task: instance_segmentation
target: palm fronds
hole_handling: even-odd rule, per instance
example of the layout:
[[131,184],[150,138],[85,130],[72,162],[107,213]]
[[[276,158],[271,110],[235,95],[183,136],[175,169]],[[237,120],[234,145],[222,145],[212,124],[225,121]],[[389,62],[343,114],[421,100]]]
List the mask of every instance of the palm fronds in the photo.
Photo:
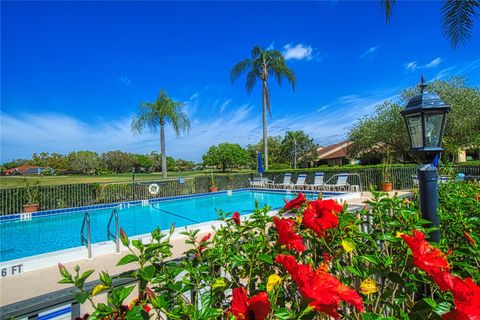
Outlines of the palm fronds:
[[385,15],[386,23],[389,24],[390,22],[393,11],[393,8],[396,2],[396,0],[380,0],[380,4],[382,7],[385,13]]
[[479,15],[480,2],[477,0],[446,0],[441,10],[442,18],[442,29],[443,33],[450,41],[452,47],[456,48],[460,44],[464,44],[470,38],[472,29],[474,24],[474,18]]

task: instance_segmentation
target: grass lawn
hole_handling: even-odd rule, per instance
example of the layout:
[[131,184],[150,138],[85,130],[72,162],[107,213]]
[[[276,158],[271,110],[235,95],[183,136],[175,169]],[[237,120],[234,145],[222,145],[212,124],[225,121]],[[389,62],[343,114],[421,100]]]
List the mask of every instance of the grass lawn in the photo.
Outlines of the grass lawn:
[[[41,185],[77,184],[78,183],[109,182],[115,182],[132,181],[132,173],[122,173],[118,174],[92,175],[73,175],[51,176],[0,176],[0,188],[9,188],[24,187],[24,178],[35,180],[39,180]],[[202,171],[174,172],[168,172],[167,177],[170,179],[174,179],[180,177],[192,177],[198,175],[205,175],[210,173],[209,169]],[[135,180],[143,181],[154,180],[162,180],[161,173],[153,173],[149,174],[145,173],[135,174]],[[248,170],[244,170],[240,171],[232,171],[227,173],[249,173],[254,171]],[[222,172],[215,172],[216,174]]]

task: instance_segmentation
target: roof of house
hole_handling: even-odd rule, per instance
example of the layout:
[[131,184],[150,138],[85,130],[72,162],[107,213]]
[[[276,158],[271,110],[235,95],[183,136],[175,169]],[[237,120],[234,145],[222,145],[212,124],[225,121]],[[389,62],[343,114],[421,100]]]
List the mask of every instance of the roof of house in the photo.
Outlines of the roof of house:
[[28,170],[37,169],[43,170],[45,169],[49,169],[49,167],[36,166],[30,165],[25,165],[25,164],[17,167],[5,170],[5,172],[12,172],[17,171],[21,173],[22,173]]
[[349,141],[343,141],[338,143],[330,145],[324,147],[320,147],[317,149],[318,155],[318,160],[323,160],[341,158],[347,158],[348,156],[348,147],[353,143]]

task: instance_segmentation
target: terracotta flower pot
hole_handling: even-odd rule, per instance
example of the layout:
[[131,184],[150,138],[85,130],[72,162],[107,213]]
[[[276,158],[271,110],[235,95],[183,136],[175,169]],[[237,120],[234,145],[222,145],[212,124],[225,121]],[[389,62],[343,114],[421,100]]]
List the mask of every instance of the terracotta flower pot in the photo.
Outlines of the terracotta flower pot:
[[218,187],[210,187],[209,190],[209,192],[217,192],[218,191]]
[[27,205],[23,205],[23,211],[24,213],[28,213],[35,212],[39,210],[39,204],[25,204]]
[[391,182],[383,182],[382,185],[382,191],[387,192],[389,192],[393,190],[393,183]]

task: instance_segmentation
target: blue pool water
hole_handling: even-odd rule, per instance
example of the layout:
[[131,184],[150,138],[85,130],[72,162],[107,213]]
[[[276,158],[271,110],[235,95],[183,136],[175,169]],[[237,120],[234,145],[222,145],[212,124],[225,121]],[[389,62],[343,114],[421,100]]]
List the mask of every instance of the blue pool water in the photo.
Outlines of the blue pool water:
[[[157,227],[168,229],[173,222],[178,227],[214,220],[218,217],[215,209],[220,209],[226,212],[238,211],[241,215],[252,213],[256,199],[262,207],[268,204],[273,209],[283,207],[284,199],[292,199],[296,194],[277,193],[258,191],[238,191],[231,194],[218,194],[201,197],[178,199],[159,202],[145,206],[134,206],[118,209],[120,226],[125,230],[128,235],[139,235],[148,233]],[[79,235],[84,215],[82,211],[57,215],[37,217],[29,221],[14,221],[0,222],[0,262],[80,246],[80,239]],[[107,240],[106,229],[112,209],[90,210],[92,243],[101,242]]]

